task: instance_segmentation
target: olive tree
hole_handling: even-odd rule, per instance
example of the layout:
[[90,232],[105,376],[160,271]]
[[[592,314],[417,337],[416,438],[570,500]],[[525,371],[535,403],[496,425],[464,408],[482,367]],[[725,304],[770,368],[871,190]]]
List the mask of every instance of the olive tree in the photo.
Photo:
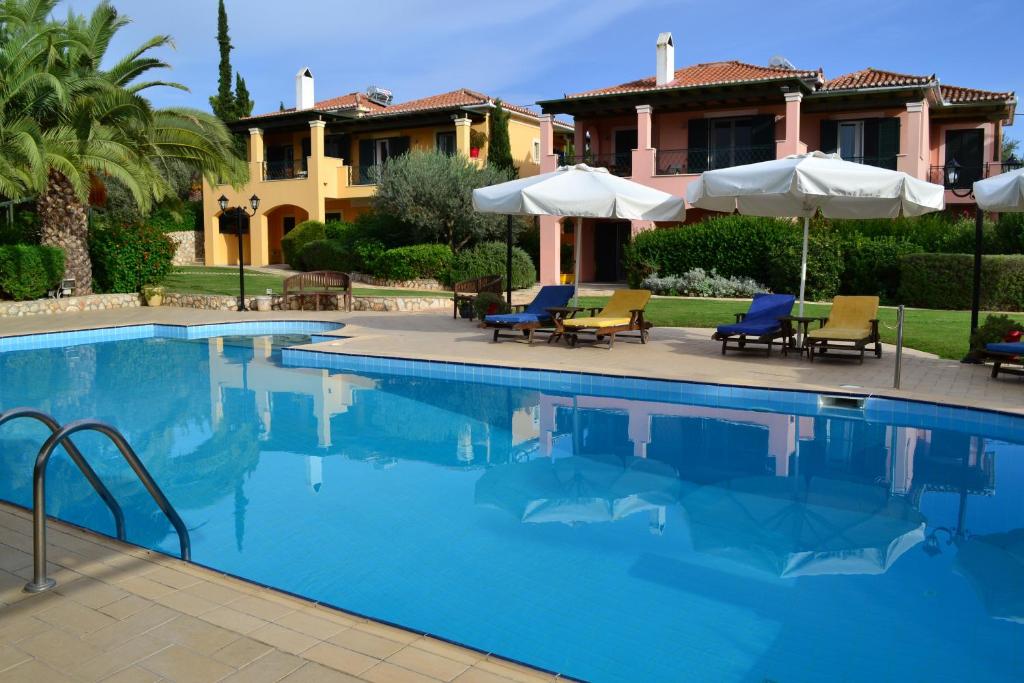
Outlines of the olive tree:
[[478,167],[471,159],[459,154],[449,156],[437,151],[414,150],[391,159],[375,169],[377,192],[374,200],[377,211],[387,214],[410,226],[415,233],[412,241],[447,243],[455,253],[469,244],[503,236],[506,223],[504,216],[476,212],[472,205],[472,190],[509,180],[509,171],[488,166]]

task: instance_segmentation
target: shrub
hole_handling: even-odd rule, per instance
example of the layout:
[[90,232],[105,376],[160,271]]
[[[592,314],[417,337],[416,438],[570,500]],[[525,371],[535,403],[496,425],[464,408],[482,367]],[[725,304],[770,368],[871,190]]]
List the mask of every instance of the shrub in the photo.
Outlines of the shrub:
[[59,284],[64,272],[64,255],[62,250],[56,248],[36,245],[9,245],[0,247],[0,296],[17,300],[37,299],[43,297],[47,291]]
[[344,240],[350,239],[356,229],[354,225],[338,221],[330,221],[325,224],[325,239]]
[[452,251],[447,245],[435,244],[422,244],[390,249],[377,256],[374,263],[373,275],[387,279],[404,281],[421,278],[447,279],[452,260]]
[[721,276],[713,269],[709,272],[696,267],[680,276],[659,277],[656,273],[642,280],[642,287],[660,295],[708,297],[726,297],[730,298],[751,297],[758,292],[763,292],[767,289],[750,278]]
[[[502,275],[504,288],[504,278],[506,270],[506,243],[496,242],[482,242],[474,247],[457,253],[453,257],[449,284],[486,275]],[[536,281],[536,268],[525,251],[518,247],[513,247],[512,285],[515,290],[532,286]]]
[[36,214],[31,211],[17,209],[10,224],[5,218],[0,217],[0,245],[7,244],[39,244],[39,224]]
[[[823,230],[833,232],[840,239],[852,238],[857,235],[870,238],[892,237],[919,245],[923,251],[935,253],[973,253],[975,241],[975,223],[973,218],[947,213],[931,213],[923,216],[911,218],[852,220],[826,219],[818,218],[812,224],[812,231]],[[986,253],[999,253],[1007,247],[999,236],[996,226],[987,221],[984,227],[983,248]]]
[[171,206],[165,205],[159,206],[147,217],[143,219],[144,223],[163,232],[197,231],[202,225],[202,202],[184,202],[179,206]]
[[281,243],[285,262],[294,267],[298,264],[297,257],[303,246],[315,240],[322,240],[326,238],[326,226],[320,221],[304,221],[296,226],[282,238]]
[[348,272],[352,270],[354,256],[350,248],[345,245],[342,241],[330,239],[320,239],[305,243],[295,260],[291,265],[295,268],[306,271],[329,270],[343,272]]
[[[899,296],[902,303],[913,306],[927,308],[964,310],[970,308],[973,286],[973,256],[969,254],[948,254],[920,253],[901,257],[901,281]],[[1024,255],[985,255],[982,260],[981,307],[985,309],[1017,311],[1024,309]]]
[[488,314],[498,314],[508,312],[508,308],[505,298],[498,294],[491,292],[483,292],[476,295],[473,300],[473,307],[476,318],[482,320]]
[[[824,234],[811,234],[808,243],[808,255],[805,296],[807,300],[828,301],[838,293],[844,264],[840,246],[836,241]],[[775,244],[773,250],[769,252],[767,274],[765,282],[772,291],[799,295],[802,251],[802,235],[794,239],[789,237]]]
[[681,275],[695,268],[701,268],[707,271],[714,269],[723,276],[749,277],[762,282],[768,278],[768,265],[765,255],[775,252],[781,244],[800,240],[802,229],[791,220],[731,215],[714,217],[695,224],[673,228],[645,231],[636,236],[625,250],[624,259],[628,278],[632,286],[639,286],[643,278],[655,272],[665,275]]
[[980,326],[970,336],[970,351],[975,352],[984,350],[986,344],[1004,341],[1009,333],[1015,331],[1024,333],[1024,325],[1004,315],[988,315]]
[[923,251],[918,245],[891,236],[868,238],[857,235],[851,240],[842,245],[844,267],[841,274],[840,293],[855,295],[878,295],[885,304],[895,301],[899,293],[900,275],[900,258],[905,255]]
[[170,272],[175,249],[173,242],[161,231],[148,225],[136,226],[115,225],[90,232],[89,249],[92,262],[95,288],[100,292],[117,293],[139,292],[144,285],[157,284]]

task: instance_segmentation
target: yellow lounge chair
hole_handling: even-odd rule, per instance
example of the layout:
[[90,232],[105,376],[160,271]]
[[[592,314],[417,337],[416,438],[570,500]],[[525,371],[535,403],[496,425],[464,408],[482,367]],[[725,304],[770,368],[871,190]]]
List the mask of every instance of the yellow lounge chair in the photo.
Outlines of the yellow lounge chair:
[[563,335],[570,346],[575,346],[580,332],[591,332],[595,334],[598,341],[608,337],[608,348],[612,348],[616,333],[639,331],[640,343],[646,343],[648,331],[652,325],[644,319],[644,310],[651,296],[651,292],[647,290],[615,290],[611,298],[602,309],[594,308],[589,309],[591,317],[556,320],[556,334],[550,337],[549,341]]
[[824,319],[823,327],[808,332],[806,342],[809,359],[813,362],[815,353],[824,354],[830,351],[859,351],[859,360],[863,363],[865,348],[874,343],[874,355],[881,359],[881,348],[877,318],[880,299],[876,296],[835,296],[829,317]]

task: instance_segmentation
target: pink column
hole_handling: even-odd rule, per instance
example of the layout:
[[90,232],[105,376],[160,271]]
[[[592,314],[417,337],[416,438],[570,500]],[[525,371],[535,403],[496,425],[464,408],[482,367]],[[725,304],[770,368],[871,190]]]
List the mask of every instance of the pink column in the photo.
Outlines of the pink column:
[[586,130],[584,125],[578,118],[574,123],[574,143],[575,153],[577,160],[582,159],[586,151],[585,149],[586,137]]
[[[540,262],[539,267],[541,284],[558,284],[560,272],[560,224],[557,218],[543,215],[540,219]],[[558,168],[558,157],[553,152],[553,125],[552,116],[547,114],[540,117],[540,142],[541,146],[540,167],[540,173],[552,172]]]
[[927,105],[925,101],[906,103],[906,113],[901,115],[901,126],[900,155],[897,160],[897,170],[903,171],[917,178],[927,179],[927,161],[925,153],[928,134],[927,127],[928,123]]
[[805,152],[806,148],[801,146],[799,138],[802,93],[798,92],[784,92],[785,103],[784,126],[784,139],[777,141],[777,158],[782,158],[789,155]]
[[648,105],[638,105],[636,109],[637,117],[637,128],[638,142],[637,149],[632,150],[632,179],[641,182],[655,174],[655,151],[652,145],[652,107]]

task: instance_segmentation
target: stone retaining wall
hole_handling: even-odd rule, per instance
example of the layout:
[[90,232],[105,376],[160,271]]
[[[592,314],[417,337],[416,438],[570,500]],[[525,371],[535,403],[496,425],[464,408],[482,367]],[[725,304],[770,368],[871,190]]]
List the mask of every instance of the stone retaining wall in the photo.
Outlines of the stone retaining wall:
[[425,278],[406,281],[392,280],[385,279],[362,273],[354,272],[349,274],[353,281],[362,283],[377,287],[415,289],[433,291],[441,291],[447,289],[442,283],[434,279]]
[[187,265],[203,261],[203,249],[204,245],[202,232],[197,231],[181,231],[166,233],[167,237],[175,244],[176,252],[172,261],[174,265]]
[[[443,309],[451,306],[450,298],[422,296],[354,296],[352,302],[352,311],[415,311],[433,309]],[[233,296],[169,293],[164,296],[163,305],[212,310],[236,310],[239,298]],[[316,310],[314,297],[291,297],[287,300],[281,295],[270,296],[271,310]],[[320,297],[321,310],[338,310],[337,297]],[[257,296],[246,296],[246,307],[252,310],[257,310],[257,298],[265,298],[265,294]]]
[[134,308],[142,305],[142,297],[137,294],[97,294],[91,295],[15,302],[11,301],[0,302],[0,318],[7,317],[20,317],[28,315],[45,315],[72,312],[94,311],[121,308]]

